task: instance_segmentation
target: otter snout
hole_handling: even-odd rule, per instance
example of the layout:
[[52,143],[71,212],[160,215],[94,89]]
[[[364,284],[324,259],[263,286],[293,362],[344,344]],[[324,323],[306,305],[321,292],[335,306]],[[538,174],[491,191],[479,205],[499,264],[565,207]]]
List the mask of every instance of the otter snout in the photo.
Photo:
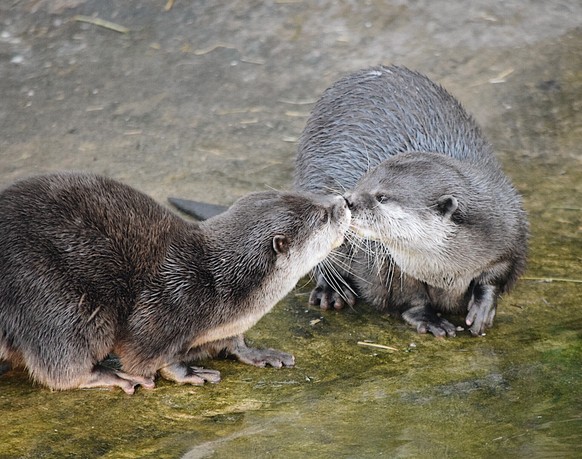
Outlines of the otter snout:
[[337,248],[343,243],[345,234],[349,227],[351,222],[351,212],[345,199],[341,196],[335,196],[333,199],[333,204],[331,205],[330,214],[331,221],[336,224],[337,237],[333,243],[331,248]]
[[343,195],[343,197],[348,207],[348,208],[352,209],[353,205],[353,200],[352,195],[351,193],[347,193]]
[[365,208],[372,208],[376,203],[374,198],[370,194],[366,193],[359,193],[347,192],[343,197],[350,211],[354,212],[354,211]]
[[339,221],[345,217],[346,212],[349,212],[349,204],[347,200],[346,200],[344,196],[337,196],[335,202],[332,207],[332,219]]

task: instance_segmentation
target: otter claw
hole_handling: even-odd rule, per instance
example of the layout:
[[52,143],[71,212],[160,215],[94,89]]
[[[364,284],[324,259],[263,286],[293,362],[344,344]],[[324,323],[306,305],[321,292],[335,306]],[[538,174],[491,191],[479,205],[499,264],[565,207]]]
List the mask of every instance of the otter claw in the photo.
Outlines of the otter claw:
[[153,377],[145,377],[136,375],[132,375],[127,373],[109,368],[98,364],[93,369],[79,385],[79,389],[86,389],[100,387],[120,387],[126,393],[132,395],[135,391],[135,387],[139,385],[147,389],[153,389],[155,385]]
[[319,305],[322,310],[327,310],[332,309],[339,310],[343,309],[346,305],[353,307],[356,303],[356,298],[353,292],[347,289],[345,289],[340,293],[334,290],[328,284],[318,284],[312,291],[310,295],[309,302],[310,305]]
[[485,335],[486,329],[492,327],[494,318],[495,317],[496,309],[494,308],[489,309],[488,311],[483,308],[479,309],[475,308],[471,308],[466,318],[466,323],[473,336],[481,336]]
[[276,368],[280,368],[284,366],[291,367],[295,364],[295,359],[293,355],[274,349],[261,349],[245,347],[239,347],[232,354],[240,361],[244,363],[259,367],[266,367],[267,365]]
[[437,323],[426,323],[422,324],[417,327],[417,331],[420,333],[426,333],[428,332],[432,334],[437,338],[451,337],[455,337],[457,328],[449,322],[443,319]]
[[168,380],[183,384],[202,385],[206,382],[217,383],[220,381],[220,372],[199,367],[190,366],[184,363],[181,362],[169,365],[159,370],[161,376]]
[[479,286],[479,288],[470,300],[468,307],[468,312],[465,321],[473,336],[484,336],[486,329],[492,327],[495,315],[496,314],[495,287],[491,286]]
[[452,337],[456,336],[457,327],[445,319],[437,315],[433,310],[426,306],[417,306],[409,309],[402,313],[402,316],[405,321],[416,328],[417,332],[422,334],[431,333],[437,338]]

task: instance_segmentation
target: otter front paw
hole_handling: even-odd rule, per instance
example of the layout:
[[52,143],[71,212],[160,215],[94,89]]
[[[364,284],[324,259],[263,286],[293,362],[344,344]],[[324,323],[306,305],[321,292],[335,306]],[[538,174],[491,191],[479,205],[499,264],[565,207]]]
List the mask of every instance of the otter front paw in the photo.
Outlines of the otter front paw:
[[182,384],[202,385],[206,382],[217,383],[221,380],[220,371],[205,369],[201,367],[190,366],[184,363],[180,362],[178,363],[172,364],[162,368],[159,371],[160,375],[165,379],[173,381]]
[[436,337],[455,337],[456,335],[457,327],[445,319],[436,314],[429,306],[418,306],[409,309],[402,313],[402,316],[405,321],[416,328],[417,332],[422,334],[431,333]]
[[309,298],[309,305],[319,305],[321,309],[326,310],[332,309],[339,310],[343,309],[347,305],[353,307],[356,303],[356,297],[352,290],[345,286],[338,286],[339,292],[330,286],[327,282],[322,279],[319,279],[316,286],[312,291]]
[[479,285],[475,287],[473,295],[468,306],[468,313],[466,317],[466,323],[470,328],[471,333],[475,336],[481,336],[485,334],[486,329],[492,327],[496,311],[496,287],[489,285]]

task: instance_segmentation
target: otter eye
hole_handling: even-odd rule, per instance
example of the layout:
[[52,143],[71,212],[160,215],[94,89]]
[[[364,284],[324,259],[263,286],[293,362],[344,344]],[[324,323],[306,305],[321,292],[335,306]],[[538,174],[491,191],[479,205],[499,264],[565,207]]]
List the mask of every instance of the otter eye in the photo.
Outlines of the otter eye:
[[389,201],[389,197],[383,194],[378,193],[380,194],[376,194],[375,198],[377,202],[382,203],[382,204],[387,202]]
[[320,223],[325,224],[329,223],[330,219],[330,212],[327,210],[323,210],[320,215]]

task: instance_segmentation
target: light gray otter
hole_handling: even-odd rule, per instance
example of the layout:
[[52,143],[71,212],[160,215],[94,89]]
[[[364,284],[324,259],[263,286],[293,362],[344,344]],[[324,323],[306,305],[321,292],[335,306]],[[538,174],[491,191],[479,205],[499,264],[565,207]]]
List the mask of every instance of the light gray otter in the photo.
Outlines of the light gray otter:
[[528,225],[519,195],[502,171],[478,125],[453,96],[425,76],[402,67],[382,66],[355,72],[341,79],[327,89],[314,106],[299,142],[294,181],[296,190],[328,195],[345,195],[352,213],[353,233],[333,257],[317,267],[317,284],[310,297],[310,304],[318,304],[324,309],[354,305],[357,296],[386,312],[399,314],[421,333],[431,332],[436,336],[455,336],[456,327],[440,315],[441,311],[466,314],[466,323],[473,335],[482,335],[493,323],[498,297],[512,287],[526,268]]
[[[35,177],[18,182],[0,193],[0,363],[24,366],[35,381],[56,390],[105,386],[122,388],[126,393],[133,393],[137,385],[153,389],[155,373],[179,383],[201,384],[220,381],[219,372],[190,366],[191,361],[226,353],[254,366],[293,366],[294,356],[276,350],[247,348],[242,335],[294,287],[295,283],[341,243],[350,221],[350,212],[341,196],[310,196],[304,193],[258,192],[239,199],[227,212],[199,224],[184,221],[141,192],[113,180],[91,174],[62,173]],[[117,355],[121,364],[120,371],[101,364],[111,352]]]

